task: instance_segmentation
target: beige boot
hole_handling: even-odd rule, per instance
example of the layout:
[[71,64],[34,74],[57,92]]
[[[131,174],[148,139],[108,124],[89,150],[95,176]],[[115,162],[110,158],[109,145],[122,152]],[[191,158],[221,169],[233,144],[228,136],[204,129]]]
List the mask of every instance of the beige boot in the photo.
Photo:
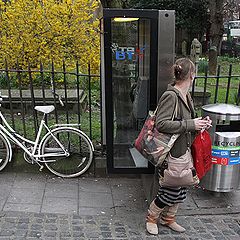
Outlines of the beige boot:
[[177,232],[184,232],[187,230],[175,222],[175,216],[177,212],[178,206],[178,204],[174,204],[174,205],[170,207],[168,206],[165,207],[161,215],[160,221],[159,221],[162,225],[167,226],[173,230]]
[[163,209],[160,208],[156,206],[155,202],[153,200],[149,207],[148,212],[148,214],[146,218],[146,228],[149,233],[153,235],[157,235],[158,233],[158,228],[157,224],[160,214],[161,213]]

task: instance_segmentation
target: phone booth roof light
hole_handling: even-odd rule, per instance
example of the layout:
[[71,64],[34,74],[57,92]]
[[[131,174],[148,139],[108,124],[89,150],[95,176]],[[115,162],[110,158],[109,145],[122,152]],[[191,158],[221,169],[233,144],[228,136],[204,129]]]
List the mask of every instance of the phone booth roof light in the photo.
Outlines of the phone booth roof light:
[[138,18],[132,18],[126,17],[128,18],[124,17],[118,17],[114,18],[114,21],[117,22],[127,22],[136,21],[140,19]]

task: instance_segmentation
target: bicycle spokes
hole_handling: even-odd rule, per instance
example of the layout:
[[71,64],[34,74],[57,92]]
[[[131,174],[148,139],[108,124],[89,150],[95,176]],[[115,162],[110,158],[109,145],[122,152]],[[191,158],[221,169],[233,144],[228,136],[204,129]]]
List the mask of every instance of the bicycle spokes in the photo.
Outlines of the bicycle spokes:
[[[45,163],[49,170],[58,176],[69,177],[77,176],[84,172],[90,166],[92,159],[93,154],[90,143],[84,135],[82,135],[80,131],[76,129],[65,127],[67,128],[61,128],[54,131],[54,136],[49,136],[43,144],[43,148],[42,150],[44,154],[47,154],[49,148],[58,148],[62,145],[64,154],[58,156],[56,155],[53,157],[50,156],[44,157]],[[60,144],[57,143],[60,142]]]

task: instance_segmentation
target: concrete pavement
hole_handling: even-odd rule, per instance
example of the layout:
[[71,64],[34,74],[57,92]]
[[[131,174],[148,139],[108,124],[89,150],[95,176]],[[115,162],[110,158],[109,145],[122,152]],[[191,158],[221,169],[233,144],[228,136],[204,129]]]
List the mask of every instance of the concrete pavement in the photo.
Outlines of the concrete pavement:
[[62,179],[46,173],[24,173],[2,172],[0,176],[0,239],[47,239],[130,239],[134,240],[149,239],[174,239],[178,240],[187,239],[231,239],[235,240],[240,239],[240,191],[222,194],[217,196],[201,189],[193,189],[189,190],[188,198],[185,203],[181,205],[177,218],[178,222],[182,224],[187,230],[186,233],[180,234],[172,231],[166,227],[159,226],[160,234],[157,236],[151,236],[145,232],[145,219],[147,204],[145,197],[141,178],[111,177],[101,178],[81,177],[73,179]]

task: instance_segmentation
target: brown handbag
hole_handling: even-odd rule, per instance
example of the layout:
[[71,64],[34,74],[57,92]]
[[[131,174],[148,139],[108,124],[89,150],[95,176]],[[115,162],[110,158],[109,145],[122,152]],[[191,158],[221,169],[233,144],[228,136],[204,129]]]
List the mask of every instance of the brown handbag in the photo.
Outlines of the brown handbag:
[[188,149],[185,154],[178,158],[172,157],[170,153],[168,155],[166,159],[160,168],[159,181],[160,186],[167,187],[184,187],[189,186],[196,185],[200,182],[195,169],[193,166],[193,162],[191,153],[190,149]]

